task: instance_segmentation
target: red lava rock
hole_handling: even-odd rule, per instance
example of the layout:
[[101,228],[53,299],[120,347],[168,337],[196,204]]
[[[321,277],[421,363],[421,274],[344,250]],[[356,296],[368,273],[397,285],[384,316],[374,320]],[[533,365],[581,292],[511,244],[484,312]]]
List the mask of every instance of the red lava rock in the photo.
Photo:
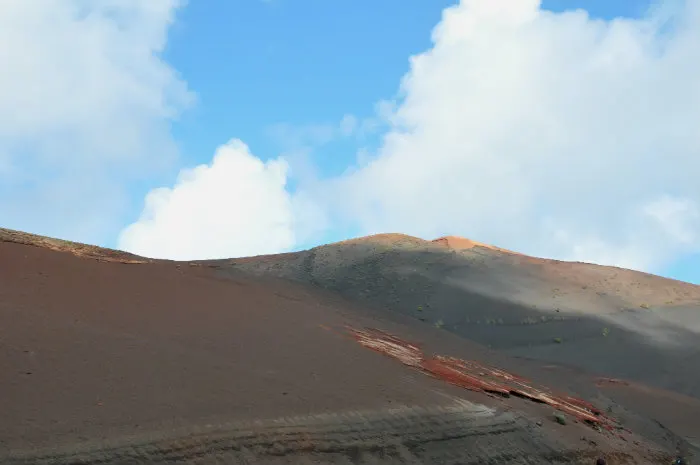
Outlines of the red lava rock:
[[575,419],[610,431],[618,426],[616,421],[604,415],[601,410],[586,401],[566,395],[557,394],[543,388],[534,387],[525,379],[499,369],[486,366],[474,361],[468,361],[452,357],[438,356],[426,357],[418,345],[404,341],[394,336],[375,329],[359,330],[350,328],[350,331],[361,345],[394,358],[409,366],[420,370],[429,375],[469,390],[505,397],[516,396],[539,403],[543,403],[571,416]]

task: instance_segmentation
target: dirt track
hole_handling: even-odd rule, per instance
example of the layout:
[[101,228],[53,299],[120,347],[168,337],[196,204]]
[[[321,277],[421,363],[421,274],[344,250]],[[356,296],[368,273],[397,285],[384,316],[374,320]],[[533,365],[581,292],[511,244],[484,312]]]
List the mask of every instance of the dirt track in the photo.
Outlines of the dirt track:
[[[282,418],[275,420],[205,428],[180,438],[165,438],[148,441],[133,439],[121,445],[92,447],[84,445],[79,449],[16,455],[9,462],[19,464],[53,464],[84,463],[121,464],[172,463],[195,460],[199,463],[266,463],[270,464],[361,463],[411,464],[420,463],[475,463],[504,462],[516,464],[543,463],[575,463],[580,459],[592,459],[597,453],[593,447],[556,441],[536,431],[523,419],[508,413],[497,413],[477,405],[463,403],[433,408],[397,408],[390,410]],[[617,453],[620,459],[636,459],[631,455]],[[650,455],[649,459],[664,459]]]
[[606,454],[612,463],[665,463],[680,440],[640,414],[630,415],[630,427],[646,428],[641,436],[632,431],[626,441],[576,421],[558,425],[550,407],[514,397],[504,399],[471,392],[430,377],[358,344],[345,328],[374,327],[423,344],[427,351],[490,362],[563,387],[575,382],[578,394],[594,397],[602,394],[586,376],[561,376],[534,363],[510,358],[401,314],[359,306],[318,288],[185,263],[161,262],[137,264],[102,261],[24,244],[0,242],[0,413],[0,463],[63,463],[135,463],[325,463],[458,463],[544,463],[588,463],[597,454]]

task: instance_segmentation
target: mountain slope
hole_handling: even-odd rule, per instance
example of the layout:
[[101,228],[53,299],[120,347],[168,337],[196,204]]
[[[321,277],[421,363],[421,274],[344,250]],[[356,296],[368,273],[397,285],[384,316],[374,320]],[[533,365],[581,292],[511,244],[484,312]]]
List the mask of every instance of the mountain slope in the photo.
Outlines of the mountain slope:
[[4,228],[0,228],[0,242],[20,244],[61,252],[68,252],[80,257],[90,258],[103,261],[138,264],[139,263],[147,263],[153,261],[127,252],[115,250],[64,240],[56,239]]
[[[298,285],[229,271],[224,278],[210,266],[166,261],[149,261],[93,247],[77,246],[24,234],[21,241],[0,241],[0,464],[241,463],[486,463],[490,461],[517,463],[581,463],[602,453],[642,463],[658,463],[667,459],[676,444],[662,429],[641,418],[637,421],[644,435],[625,430],[597,431],[572,416],[566,429],[553,420],[552,407],[515,396],[499,399],[460,387],[369,349],[354,337],[351,329],[373,328],[418,342],[428,351],[455,357],[473,357],[485,364],[497,361],[484,348],[457,337],[445,338],[441,332],[405,317],[404,321],[384,320],[329,293]],[[587,434],[596,440],[580,441]]]
[[[506,333],[493,333],[502,350],[495,352],[475,342],[481,334],[437,329],[432,319],[450,313],[515,318],[538,310],[491,297],[475,284],[494,253],[526,263],[536,259],[455,239],[431,243],[407,236],[388,235],[331,245],[302,253],[211,262],[177,262],[146,259],[118,252],[0,229],[0,423],[0,463],[270,463],[589,463],[602,453],[613,463],[667,463],[672,452],[698,452],[700,401],[640,384],[598,379],[583,372],[508,355]],[[468,292],[444,278],[458,278],[465,269],[473,275]],[[682,296],[693,289],[671,283],[670,290]],[[554,421],[556,411],[566,413],[566,426]],[[493,270],[492,280],[515,265]],[[478,323],[472,327],[499,328],[499,324]],[[468,299],[451,307],[450,298]],[[585,423],[592,414],[600,423]]]
[[273,276],[311,284],[338,293],[351,300],[401,313],[510,354],[576,367],[609,376],[625,377],[700,398],[700,376],[688,367],[700,365],[700,287],[644,273],[612,267],[539,259],[453,237],[430,241],[403,235],[390,234],[367,237],[324,246],[297,253],[217,261],[221,271],[236,269],[262,276]]

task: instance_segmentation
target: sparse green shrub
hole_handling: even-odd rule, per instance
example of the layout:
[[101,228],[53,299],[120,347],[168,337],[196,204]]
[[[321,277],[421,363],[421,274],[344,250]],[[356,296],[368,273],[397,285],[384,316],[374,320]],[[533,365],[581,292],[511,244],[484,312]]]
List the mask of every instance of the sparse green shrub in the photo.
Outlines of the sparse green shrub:
[[608,336],[610,332],[609,328],[605,327],[604,329],[603,327],[602,334],[605,338],[606,337]]
[[648,304],[644,303],[643,303],[639,306],[644,309],[648,309],[651,307]]
[[563,342],[562,338],[558,337],[553,338],[553,340],[555,343],[561,344]]

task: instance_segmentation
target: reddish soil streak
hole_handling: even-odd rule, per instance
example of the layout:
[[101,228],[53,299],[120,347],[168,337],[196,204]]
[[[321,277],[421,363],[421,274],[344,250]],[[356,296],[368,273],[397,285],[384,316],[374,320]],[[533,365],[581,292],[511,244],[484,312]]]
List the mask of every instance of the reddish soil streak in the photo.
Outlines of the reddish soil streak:
[[348,328],[361,345],[394,358],[409,366],[416,368],[431,376],[469,390],[507,397],[514,396],[528,399],[535,402],[547,404],[555,409],[566,413],[585,423],[611,431],[619,428],[618,423],[584,400],[561,394],[557,394],[547,389],[534,387],[524,379],[501,370],[483,365],[476,362],[437,355],[428,358],[418,346],[381,331],[373,329],[361,330]]

